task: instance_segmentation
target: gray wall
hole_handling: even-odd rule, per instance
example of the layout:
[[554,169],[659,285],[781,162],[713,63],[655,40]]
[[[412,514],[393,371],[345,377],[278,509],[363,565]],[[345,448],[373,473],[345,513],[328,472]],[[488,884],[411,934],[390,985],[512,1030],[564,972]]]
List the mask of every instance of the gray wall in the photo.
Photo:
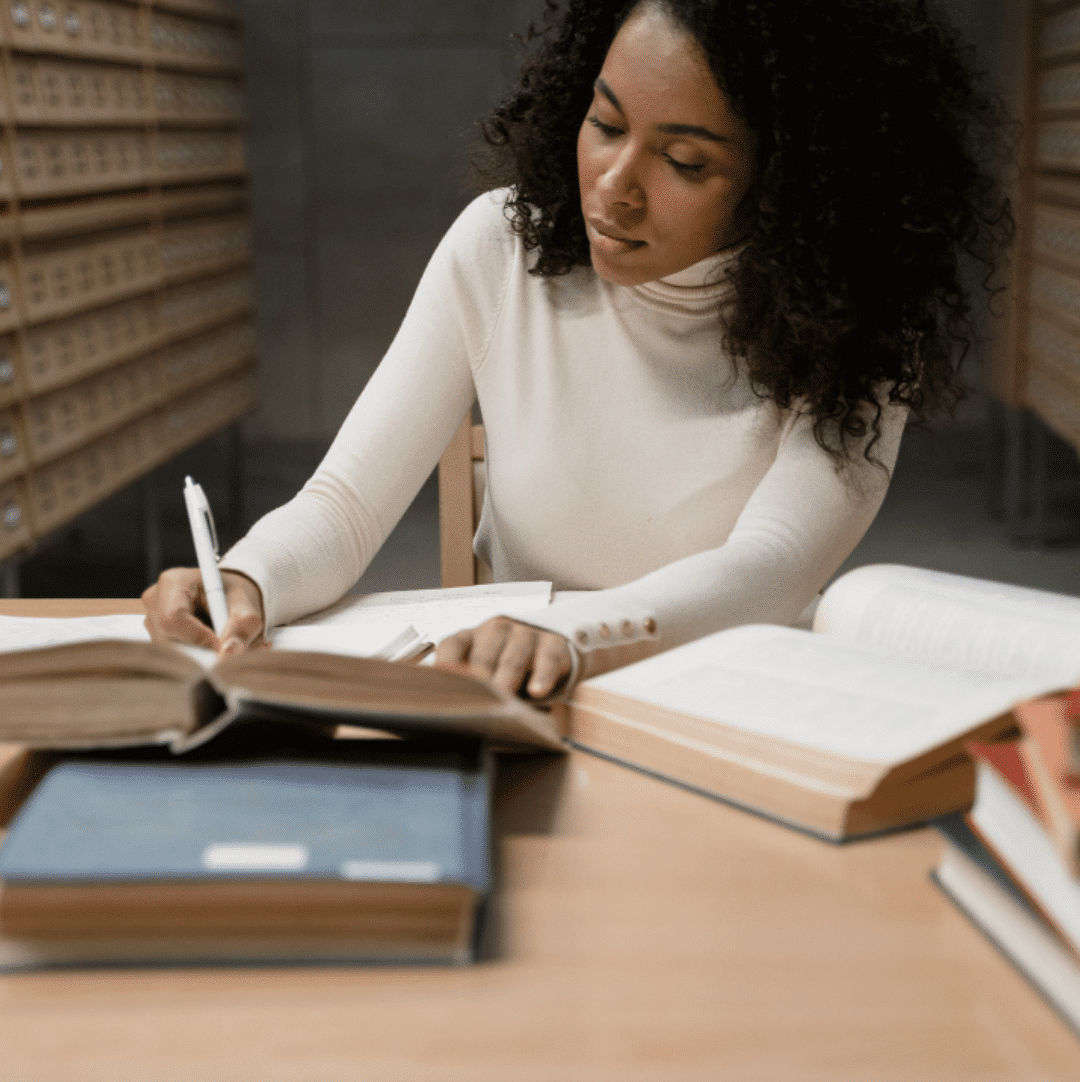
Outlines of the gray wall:
[[[542,0],[245,0],[244,10],[250,117],[248,147],[255,215],[261,364],[261,411],[251,425],[252,435],[288,439],[330,439],[394,335],[432,249],[472,193],[468,181],[468,154],[479,138],[476,124],[506,85],[514,62],[509,38],[542,10]],[[1001,0],[946,0],[945,6],[976,45],[980,64],[993,72],[998,65]]]
[[244,10],[250,120],[248,149],[256,227],[262,405],[251,431],[257,436],[331,438],[391,341],[433,247],[473,193],[468,181],[469,152],[479,138],[477,123],[505,87],[511,32],[523,28],[543,4],[536,0],[246,0]]

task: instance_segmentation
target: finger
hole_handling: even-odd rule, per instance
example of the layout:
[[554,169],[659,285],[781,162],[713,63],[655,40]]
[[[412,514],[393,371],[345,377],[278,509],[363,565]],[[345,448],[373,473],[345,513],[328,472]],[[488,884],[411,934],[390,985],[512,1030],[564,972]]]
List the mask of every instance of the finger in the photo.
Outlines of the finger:
[[219,637],[222,654],[227,655],[242,652],[262,642],[265,623],[260,589],[247,577],[234,572],[225,572],[223,576],[229,618]]
[[156,624],[152,614],[156,613],[157,597],[157,584],[155,583],[144,590],[141,596],[141,600],[146,611],[144,619],[144,627],[153,640],[157,631]]
[[533,665],[538,637],[536,630],[516,623],[504,642],[492,676],[492,683],[512,694],[522,694],[525,680]]
[[572,668],[572,660],[568,644],[562,636],[553,634],[542,634],[533,658],[533,671],[526,688],[528,696],[535,699],[543,698],[552,693],[561,680],[569,676]]
[[184,642],[215,649],[219,646],[218,638],[207,625],[197,618],[196,613],[205,610],[205,598],[198,569],[176,568],[162,573],[157,584],[144,591],[143,600],[147,610],[146,626],[152,638]]
[[493,677],[506,644],[516,625],[509,618],[495,616],[472,630],[472,640],[468,656],[466,660],[470,668],[479,675],[489,678]]
[[171,616],[167,622],[163,621],[162,626],[165,631],[165,635],[169,640],[198,646],[217,651],[220,647],[220,642],[213,630],[191,612],[180,611]]
[[227,603],[230,608],[238,607],[243,611],[255,612],[263,618],[264,612],[261,590],[255,582],[242,573],[233,571],[224,571],[221,575]]
[[465,630],[454,634],[441,641],[436,648],[435,663],[436,667],[456,667],[467,663],[471,648],[473,636],[472,630]]
[[254,612],[246,608],[230,608],[228,620],[219,637],[221,644],[220,652],[224,655],[240,653],[257,644],[262,639],[263,622],[261,614]]

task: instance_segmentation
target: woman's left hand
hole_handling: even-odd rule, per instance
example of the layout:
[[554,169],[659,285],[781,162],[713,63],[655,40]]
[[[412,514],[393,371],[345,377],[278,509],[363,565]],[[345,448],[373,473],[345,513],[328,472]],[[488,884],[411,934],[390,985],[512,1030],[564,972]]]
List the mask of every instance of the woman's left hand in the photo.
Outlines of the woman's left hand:
[[541,699],[550,694],[572,671],[571,647],[566,639],[557,633],[539,629],[499,615],[474,628],[459,632],[442,641],[437,647],[435,665],[445,668],[458,668],[463,665],[476,674],[488,679],[509,693],[532,699]]

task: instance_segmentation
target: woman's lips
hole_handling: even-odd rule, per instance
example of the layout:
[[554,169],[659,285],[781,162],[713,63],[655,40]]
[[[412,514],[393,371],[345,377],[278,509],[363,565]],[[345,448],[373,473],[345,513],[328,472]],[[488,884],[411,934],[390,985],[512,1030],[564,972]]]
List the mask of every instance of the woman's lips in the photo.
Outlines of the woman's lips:
[[617,236],[606,224],[597,224],[591,221],[586,221],[588,239],[591,244],[605,254],[618,255],[637,250],[645,246],[646,242]]

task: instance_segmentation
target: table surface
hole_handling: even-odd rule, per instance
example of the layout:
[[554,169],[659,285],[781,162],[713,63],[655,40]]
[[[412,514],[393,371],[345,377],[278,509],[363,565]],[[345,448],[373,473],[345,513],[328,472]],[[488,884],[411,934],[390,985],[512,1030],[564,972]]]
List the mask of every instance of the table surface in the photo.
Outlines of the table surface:
[[[467,968],[182,968],[22,974],[0,976],[0,1079],[4,1082],[150,1080],[157,1082],[408,1080],[574,1080],[738,1080],[858,1082],[1044,1082],[1080,1078],[1080,1041],[928,880],[941,848],[933,831],[923,829],[836,847],[595,757],[575,752],[564,757],[504,756],[496,786],[495,829],[499,885],[493,900],[485,960]],[[134,601],[0,601],[2,615],[71,615],[138,611]]]

